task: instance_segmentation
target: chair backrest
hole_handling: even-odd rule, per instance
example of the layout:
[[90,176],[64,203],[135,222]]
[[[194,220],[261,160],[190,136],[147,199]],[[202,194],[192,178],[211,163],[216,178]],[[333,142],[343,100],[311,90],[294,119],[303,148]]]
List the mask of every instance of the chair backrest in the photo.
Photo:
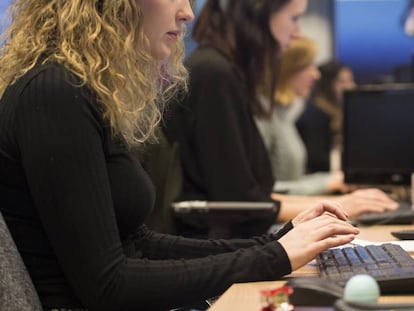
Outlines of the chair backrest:
[[158,127],[157,131],[158,143],[146,145],[143,149],[137,150],[136,154],[149,175],[156,189],[156,201],[152,212],[147,218],[145,222],[148,227],[158,232],[173,234],[177,233],[176,223],[171,206],[171,203],[178,199],[181,193],[182,187],[182,173],[181,162],[177,142],[171,142],[166,138],[162,129]]
[[0,214],[0,310],[38,311],[42,310],[41,304],[39,298],[26,268],[19,253],[1,213]]
[[[148,227],[158,232],[182,235],[190,237],[205,238],[224,238],[249,237],[267,232],[276,219],[278,207],[264,211],[258,208],[263,202],[237,202],[241,205],[257,205],[257,210],[247,210],[241,206],[235,206],[230,210],[225,207],[221,210],[218,208],[211,212],[183,213],[172,208],[172,203],[180,199],[183,185],[183,172],[180,154],[179,143],[169,138],[162,128],[158,128],[157,136],[159,140],[158,144],[148,145],[141,149],[136,154],[147,171],[156,189],[156,202],[153,210],[146,220]],[[217,206],[218,202],[212,203]],[[231,204],[236,202],[226,202]]]

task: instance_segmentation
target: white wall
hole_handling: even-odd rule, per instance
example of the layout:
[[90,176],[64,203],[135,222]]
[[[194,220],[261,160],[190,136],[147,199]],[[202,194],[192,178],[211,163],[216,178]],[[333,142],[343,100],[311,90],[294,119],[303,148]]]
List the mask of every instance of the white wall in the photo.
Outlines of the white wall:
[[333,57],[333,23],[332,19],[333,5],[332,0],[309,0],[308,10],[301,20],[302,33],[307,36],[317,41],[320,49],[317,61],[319,63],[326,61]]

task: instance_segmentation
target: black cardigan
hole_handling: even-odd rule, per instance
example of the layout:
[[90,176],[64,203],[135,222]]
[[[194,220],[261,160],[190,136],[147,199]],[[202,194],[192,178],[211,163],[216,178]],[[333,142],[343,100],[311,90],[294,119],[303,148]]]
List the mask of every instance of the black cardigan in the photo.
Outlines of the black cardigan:
[[[256,126],[246,92],[246,86],[239,73],[232,63],[216,50],[208,47],[200,47],[185,61],[190,74],[189,92],[178,104],[174,104],[167,113],[165,130],[170,140],[178,141],[184,174],[182,200],[239,201],[272,201],[270,196],[274,182],[270,163],[266,149]],[[265,228],[270,226],[276,219],[260,218],[247,220],[234,230],[234,235],[242,235],[243,228],[260,224],[257,228]],[[197,226],[201,230],[203,225],[197,222]]]
[[330,154],[333,143],[333,136],[330,125],[331,120],[329,116],[317,106],[313,99],[310,99],[303,113],[297,121],[296,125],[306,147],[307,153],[307,173],[322,172],[322,171],[327,172],[330,170]]

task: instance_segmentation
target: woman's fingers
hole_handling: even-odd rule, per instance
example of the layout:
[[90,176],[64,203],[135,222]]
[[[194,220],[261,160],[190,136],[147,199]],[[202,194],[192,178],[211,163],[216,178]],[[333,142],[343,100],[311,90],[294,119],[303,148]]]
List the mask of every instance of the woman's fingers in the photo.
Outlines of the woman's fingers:
[[333,201],[329,201],[325,200],[327,201],[322,201],[316,205],[303,211],[299,215],[294,218],[292,222],[294,226],[295,226],[301,223],[320,216],[326,212],[330,213],[338,218],[342,220],[347,220],[348,216],[347,212],[343,209],[340,203]]
[[[348,243],[354,239],[355,235],[359,233],[359,229],[354,227],[348,223],[335,217],[329,212],[325,212],[324,214],[299,224],[278,240],[284,248],[289,257],[291,263],[292,269],[299,268],[311,260],[322,251],[328,248]],[[315,210],[325,209],[323,205],[320,207],[315,207]]]
[[334,215],[340,219],[343,220],[347,220],[348,218],[348,213],[345,211],[340,203],[335,201],[322,201],[320,204],[322,205],[324,212],[328,212]]
[[315,248],[320,251],[317,252],[319,253],[330,248],[339,246],[352,242],[355,238],[355,234],[347,234],[345,235],[340,235],[328,237],[319,241],[315,242]]
[[320,240],[337,235],[352,234],[359,234],[359,229],[353,226],[349,223],[338,219],[331,216],[327,214],[319,217],[318,219],[315,219],[315,224],[311,224],[315,227],[315,240]]
[[395,209],[398,207],[398,203],[390,198],[386,193],[378,189],[374,188],[370,188],[366,189],[361,189],[354,192],[356,196],[358,196],[361,198],[365,200],[383,207],[386,209]]
[[350,194],[342,196],[338,199],[350,216],[356,217],[363,213],[370,212],[381,213],[389,210],[393,210],[398,207],[398,203],[393,200],[386,194],[382,191],[378,189],[363,189],[357,190]]

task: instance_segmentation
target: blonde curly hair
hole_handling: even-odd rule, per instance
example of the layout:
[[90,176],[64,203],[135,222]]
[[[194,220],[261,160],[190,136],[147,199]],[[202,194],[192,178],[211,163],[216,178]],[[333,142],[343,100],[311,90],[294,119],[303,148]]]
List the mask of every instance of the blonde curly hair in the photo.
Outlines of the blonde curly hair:
[[182,64],[184,50],[182,37],[174,48],[169,61],[161,64],[150,55],[149,43],[142,30],[142,14],[135,0],[15,0],[10,7],[12,22],[3,35],[3,45],[0,51],[0,95],[4,93],[5,89],[37,64],[52,61],[57,62],[79,77],[83,84],[92,90],[103,108],[104,116],[110,124],[114,134],[122,136],[129,145],[139,144],[153,136],[154,129],[160,120],[164,105],[180,90],[187,87],[187,72]]
[[296,96],[290,85],[292,77],[307,67],[315,63],[316,58],[319,48],[315,40],[305,37],[300,37],[292,41],[288,48],[283,54],[281,60],[279,76],[275,97],[275,99],[278,104],[287,105],[291,103]]

